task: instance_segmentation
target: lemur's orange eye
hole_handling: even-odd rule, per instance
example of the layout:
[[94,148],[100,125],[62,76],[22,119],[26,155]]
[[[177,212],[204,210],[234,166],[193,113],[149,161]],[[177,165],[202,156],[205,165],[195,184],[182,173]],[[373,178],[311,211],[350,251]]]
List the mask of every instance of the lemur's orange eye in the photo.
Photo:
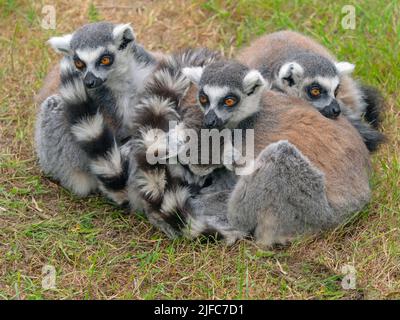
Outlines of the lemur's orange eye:
[[320,89],[315,87],[316,88],[312,88],[310,92],[312,96],[316,97],[320,95],[321,94],[321,90]]
[[76,67],[76,68],[81,70],[82,69],[86,67],[84,66],[86,66],[84,62],[78,59],[77,58],[74,62],[74,63]]
[[236,99],[232,97],[228,97],[230,98],[226,98],[224,101],[224,104],[229,107],[231,107],[235,105],[236,103]]
[[111,64],[111,60],[112,61],[110,56],[104,56],[103,58],[102,56],[101,63],[102,65],[106,65],[106,66]]
[[207,96],[206,96],[202,94],[202,95],[199,96],[199,102],[203,105],[208,103],[208,99]]

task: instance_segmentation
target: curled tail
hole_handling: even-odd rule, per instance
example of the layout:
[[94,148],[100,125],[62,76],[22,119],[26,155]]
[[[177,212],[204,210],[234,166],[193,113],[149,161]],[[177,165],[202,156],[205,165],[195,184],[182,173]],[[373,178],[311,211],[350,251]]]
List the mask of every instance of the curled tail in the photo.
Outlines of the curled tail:
[[378,129],[381,123],[382,114],[384,102],[382,95],[379,90],[371,86],[364,85],[360,85],[360,89],[362,93],[362,98],[365,103],[365,111],[364,118],[373,128]]
[[357,130],[360,134],[367,148],[370,152],[374,152],[378,149],[380,145],[386,141],[385,135],[377,130],[367,123],[358,118],[355,119],[350,117],[348,118],[350,122]]
[[137,170],[134,183],[145,203],[145,210],[150,221],[166,233],[169,237],[184,236],[188,238],[193,238],[211,235],[218,239],[224,239],[229,243],[233,242],[243,234],[227,225],[212,223],[207,217],[194,214],[191,204],[192,190],[200,185],[204,177],[200,179],[192,174],[188,168],[177,163],[173,164],[157,162],[149,164],[148,157],[149,150],[153,150],[153,154],[164,153],[168,156],[168,149],[166,143],[171,121],[175,122],[179,126],[184,126],[188,124],[182,117],[185,111],[184,101],[190,87],[190,81],[181,72],[182,68],[188,66],[202,66],[218,59],[219,55],[205,49],[189,50],[169,57],[162,61],[147,84],[144,97],[136,107],[133,122],[135,127],[133,139],[136,143],[135,158],[137,165]]
[[71,67],[69,63],[65,62],[61,66],[61,77],[60,94],[66,105],[66,117],[70,125],[71,133],[77,143],[86,153],[89,159],[89,165],[91,173],[95,176],[99,183],[100,189],[110,198],[118,204],[122,204],[127,201],[127,184],[129,169],[129,162],[121,153],[114,132],[106,122],[101,106],[87,94],[84,84],[75,70]]
[[370,152],[376,151],[382,143],[386,141],[385,135],[378,130],[380,126],[383,107],[383,98],[380,92],[376,88],[359,83],[358,86],[361,100],[360,115],[352,112],[347,109],[343,110],[344,114],[351,123],[357,130],[361,136],[366,146]]

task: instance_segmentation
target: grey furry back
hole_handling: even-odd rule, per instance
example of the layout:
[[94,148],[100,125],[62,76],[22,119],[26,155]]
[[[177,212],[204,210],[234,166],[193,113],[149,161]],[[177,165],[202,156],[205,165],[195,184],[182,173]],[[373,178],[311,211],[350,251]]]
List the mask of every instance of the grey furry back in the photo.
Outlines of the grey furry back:
[[257,170],[251,175],[241,177],[230,197],[228,208],[228,219],[232,226],[240,230],[253,233],[257,241],[265,245],[270,245],[278,243],[285,243],[299,235],[323,230],[338,223],[337,218],[328,201],[325,191],[325,182],[323,173],[314,167],[301,153],[298,149],[287,141],[282,141],[268,145],[257,159]]

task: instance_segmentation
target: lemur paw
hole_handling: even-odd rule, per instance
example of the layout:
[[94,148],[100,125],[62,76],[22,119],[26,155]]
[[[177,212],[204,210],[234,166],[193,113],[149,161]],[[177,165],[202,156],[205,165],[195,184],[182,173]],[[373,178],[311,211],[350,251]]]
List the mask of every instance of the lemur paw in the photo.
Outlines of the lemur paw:
[[241,155],[239,151],[230,144],[226,144],[224,147],[223,156],[223,163],[226,168],[231,171],[234,171],[236,165],[241,159]]
[[60,106],[62,102],[62,98],[58,95],[52,95],[46,99],[44,103],[45,107],[49,109],[49,111],[57,110]]
[[225,234],[224,233],[224,238],[223,242],[228,246],[230,246],[234,245],[237,241],[244,239],[248,236],[246,233],[239,231],[234,230],[230,231]]
[[210,174],[216,169],[221,167],[221,165],[215,165],[211,164],[207,165],[195,164],[189,164],[189,168],[195,175],[202,176],[206,176]]
[[226,144],[224,148],[223,157],[223,164],[228,170],[233,171],[238,175],[248,175],[252,174],[255,170],[255,163],[253,159],[246,159],[246,157],[243,157],[240,151],[235,148],[230,144]]

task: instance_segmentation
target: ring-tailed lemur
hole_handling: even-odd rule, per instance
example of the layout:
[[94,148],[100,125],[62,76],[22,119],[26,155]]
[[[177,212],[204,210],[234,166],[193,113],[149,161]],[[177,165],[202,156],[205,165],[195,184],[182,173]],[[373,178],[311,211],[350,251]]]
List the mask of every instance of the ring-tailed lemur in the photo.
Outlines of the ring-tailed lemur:
[[[103,184],[104,193],[114,200],[120,198],[120,190],[113,188],[113,183],[122,186],[132,209],[140,209],[144,211],[151,222],[171,237],[182,235],[192,238],[200,236],[216,236],[230,243],[244,236],[242,232],[235,230],[227,223],[225,214],[212,213],[208,210],[194,210],[197,215],[190,211],[191,196],[205,184],[205,177],[197,177],[185,166],[178,163],[174,164],[149,163],[146,158],[147,148],[158,143],[157,148],[163,149],[171,122],[182,123],[188,126],[200,127],[203,115],[197,112],[196,101],[185,101],[191,84],[189,79],[181,73],[182,67],[203,66],[221,58],[218,54],[205,49],[189,50],[167,56],[161,59],[148,80],[142,95],[137,104],[132,105],[133,111],[130,119],[132,127],[131,137],[127,143],[119,148],[115,148],[114,131],[104,119],[104,108],[91,99],[80,82],[75,83],[75,89],[68,97],[68,114],[71,119],[76,119],[76,109],[80,120],[84,116],[86,130],[75,130],[72,125],[72,134],[85,152],[90,163],[96,162],[99,152],[103,154],[107,149],[110,156],[101,158],[101,167],[107,169],[102,181],[111,182]],[[234,184],[231,179],[226,179],[226,175],[216,174],[211,175],[219,182],[203,191],[225,190]],[[116,164],[129,162],[129,177],[125,175],[121,176]],[[91,169],[98,173],[99,169],[91,164]],[[200,207],[202,202],[193,202]]]
[[[132,111],[132,105],[136,104],[139,96],[144,89],[147,78],[151,75],[157,64],[155,57],[136,42],[132,28],[127,24],[116,25],[106,22],[87,24],[71,34],[50,38],[49,43],[56,51],[64,55],[61,64],[59,94],[51,96],[41,104],[36,125],[36,148],[41,168],[47,174],[60,181],[62,185],[79,195],[86,195],[100,187],[103,191],[114,190],[111,196],[118,204],[127,200],[122,182],[127,174],[127,164],[122,161],[116,147],[130,135]],[[97,110],[87,110],[81,104],[84,99],[89,99],[96,105],[101,106],[102,112],[101,116],[96,114]],[[109,180],[110,172],[119,174],[119,179]],[[98,135],[107,122],[110,129]],[[96,116],[89,121],[91,115]]]
[[[140,200],[145,202],[145,207],[149,208],[150,218],[165,231],[171,235],[170,230],[172,230],[172,235],[182,232],[190,237],[206,233],[211,225],[211,233],[219,231],[215,224],[211,222],[216,220],[216,212],[223,214],[224,210],[215,210],[209,215],[203,214],[208,208],[204,206],[203,199],[208,199],[218,194],[201,192],[197,197],[191,200],[187,180],[180,179],[186,174],[179,170],[179,174],[173,170],[165,170],[150,166],[136,152],[135,148],[132,148],[135,158],[139,160],[135,165],[139,166],[139,170],[146,169],[141,172],[142,176],[141,189],[144,195]],[[142,125],[144,129],[139,137],[138,145],[144,146],[155,139],[152,125],[157,127],[157,123],[163,123],[162,117],[170,115],[175,119],[189,110],[196,112],[191,103],[182,106],[182,101],[186,100],[185,94],[189,87],[185,84],[178,95],[173,91],[177,88],[174,85],[177,77],[183,81],[180,76],[180,68],[176,69],[176,65],[168,65],[162,68],[155,79],[154,91],[147,96],[149,109],[142,114],[143,123],[150,123],[149,127]],[[228,238],[233,239],[242,235],[227,224],[225,219],[217,219],[219,223],[223,222],[222,234]],[[228,187],[217,192],[222,195],[215,198],[214,209],[220,204],[226,208],[226,202],[217,200],[226,198]],[[277,106],[283,107],[289,102],[277,100]],[[154,197],[155,201],[149,202],[148,196]],[[348,145],[348,141],[342,141],[344,146]],[[178,105],[171,103],[171,101],[178,102]],[[152,93],[156,99],[152,101]],[[293,105],[300,102],[294,100]],[[318,119],[313,119],[317,125]],[[189,119],[194,118],[191,113]],[[186,204],[190,205],[188,210]],[[195,214],[201,212],[200,216]],[[178,110],[178,115],[174,115]],[[339,152],[339,156],[344,155]],[[216,187],[212,183],[211,187]]]
[[[212,93],[212,97],[198,98],[204,102],[213,101],[213,116],[204,116],[200,109],[192,107],[197,104],[191,97],[197,92],[182,84],[179,99],[168,100],[160,99],[160,95],[178,97],[171,86],[178,78],[183,80],[174,65],[160,69],[163,81],[158,81],[154,93],[146,97],[152,102],[139,118],[138,127],[143,129],[136,138],[139,148],[133,151],[137,167],[131,183],[136,186],[150,220],[170,236],[183,235],[190,238],[217,233],[230,242],[251,233],[263,244],[283,243],[300,234],[319,231],[337,225],[352,213],[362,208],[368,202],[370,193],[368,180],[369,162],[368,150],[353,127],[342,117],[333,122],[321,116],[303,100],[264,89],[265,83],[260,73],[254,70],[250,71],[244,66],[219,62],[205,67],[211,73],[205,73],[201,88],[203,94]],[[183,174],[178,174],[167,165],[149,165],[145,157],[146,149],[159,142],[159,137],[164,135],[169,120],[181,120],[185,128],[199,128],[198,115],[204,117],[204,125],[246,129],[251,128],[256,131],[256,158],[253,173],[239,178],[226,179],[228,172],[222,171],[214,175],[210,186],[204,187],[197,193],[192,193],[188,181]],[[202,68],[195,68],[196,74],[201,76]],[[227,114],[222,108],[233,109]],[[179,101],[178,105],[169,102]],[[187,120],[184,113],[189,113]],[[156,132],[152,129],[163,129]]]
[[169,236],[183,235],[190,238],[217,233],[230,242],[251,233],[263,244],[283,243],[300,234],[315,232],[337,225],[352,213],[362,208],[369,199],[369,186],[368,181],[369,159],[368,151],[354,128],[342,117],[333,122],[320,116],[305,102],[300,99],[264,89],[265,83],[260,73],[254,70],[250,71],[243,65],[219,63],[206,67],[209,73],[200,68],[193,69],[198,76],[204,76],[201,86],[202,93],[214,95],[201,98],[202,102],[213,101],[212,114],[204,116],[204,125],[244,129],[253,128],[256,132],[256,150],[255,171],[250,175],[225,181],[226,171],[213,176],[214,181],[198,193],[192,193],[186,171],[174,170],[169,166],[161,164],[151,165],[146,161],[146,149],[155,144],[167,133],[169,120],[182,121],[185,127],[198,127],[203,112],[193,107],[198,103],[187,97],[194,94],[180,74],[181,66],[170,60],[155,72],[155,82],[149,82],[149,90],[137,116],[137,128],[131,153],[135,169],[130,178],[132,202],[140,200],[151,222],[162,229]]
[[[145,211],[150,221],[161,229],[170,237],[181,235],[191,238],[202,236],[214,236],[228,243],[232,243],[246,235],[228,225],[224,212],[212,214],[209,210],[192,210],[192,207],[202,206],[201,202],[191,201],[198,190],[207,184],[206,177],[193,174],[187,165],[183,165],[179,163],[161,163],[149,164],[147,158],[149,148],[165,151],[165,142],[170,132],[170,122],[178,122],[172,130],[173,131],[191,127],[200,128],[202,121],[202,114],[198,112],[197,103],[189,79],[181,72],[184,67],[202,67],[222,58],[217,53],[204,49],[189,51],[171,57],[162,62],[149,82],[143,101],[137,105],[137,110],[133,119],[135,128],[132,140],[136,142],[137,147],[133,153],[137,169],[129,184],[135,185],[138,192],[145,205]],[[224,190],[233,184],[234,177],[227,178],[220,174],[212,174],[208,177],[220,182],[203,191],[204,195],[209,190]]]
[[[375,151],[384,140],[384,136],[376,130],[379,124],[379,116],[382,103],[379,92],[372,88],[358,84],[350,76],[355,66],[347,62],[337,62],[334,56],[325,48],[308,37],[292,31],[282,31],[263,36],[256,40],[238,55],[238,59],[250,67],[260,70],[265,78],[269,80],[274,88],[293,96],[300,97],[308,101],[326,117],[335,118],[342,112],[357,129],[360,133],[370,151]],[[362,122],[363,115],[367,123]]]
[[231,226],[246,233],[253,233],[257,241],[266,245],[286,242],[301,234],[314,233],[337,225],[366,204],[370,196],[368,173],[370,167],[368,151],[358,133],[345,118],[341,117],[333,122],[321,116],[303,100],[277,92],[265,89],[265,81],[260,73],[236,62],[217,62],[202,68],[191,68],[184,71],[198,86],[198,101],[205,112],[203,123],[205,127],[253,129],[255,133],[255,157],[252,169],[248,175],[241,176],[229,196],[227,204],[220,202],[221,211],[227,206],[227,217]]

